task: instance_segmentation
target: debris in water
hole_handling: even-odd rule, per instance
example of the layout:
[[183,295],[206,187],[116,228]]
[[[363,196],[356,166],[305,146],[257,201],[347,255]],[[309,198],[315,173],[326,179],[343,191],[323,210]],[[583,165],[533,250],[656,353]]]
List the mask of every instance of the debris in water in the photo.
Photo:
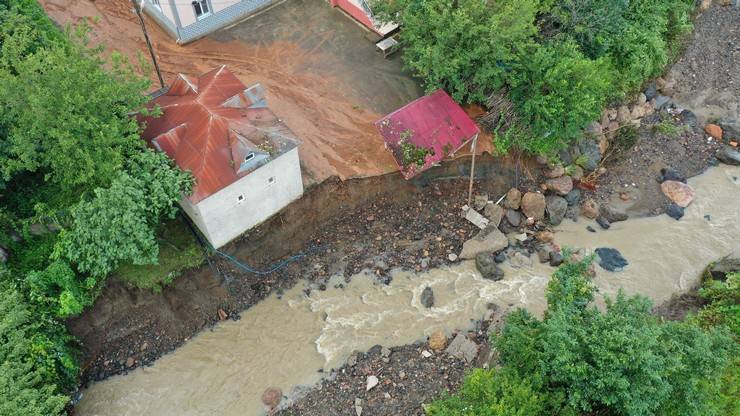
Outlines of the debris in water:
[[605,248],[597,248],[595,251],[599,258],[599,265],[605,270],[614,272],[617,271],[621,271],[624,267],[628,265],[627,261],[621,254],[617,249],[611,248]]

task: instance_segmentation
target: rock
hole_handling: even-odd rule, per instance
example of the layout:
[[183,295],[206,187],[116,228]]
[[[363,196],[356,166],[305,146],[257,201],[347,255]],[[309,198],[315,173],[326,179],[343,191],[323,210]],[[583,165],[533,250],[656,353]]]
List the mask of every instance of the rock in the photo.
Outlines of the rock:
[[597,248],[595,251],[599,258],[598,262],[600,266],[604,269],[608,271],[621,271],[624,267],[628,265],[627,261],[621,254],[617,249],[611,248],[605,248]]
[[639,93],[637,99],[637,104],[641,105],[645,104],[648,100],[647,95],[643,93]]
[[352,367],[353,367],[357,364],[357,360],[358,360],[357,354],[353,353],[347,360],[347,366]]
[[354,406],[355,410],[356,416],[361,416],[363,411],[362,404],[362,399],[358,398],[355,398]]
[[389,348],[385,347],[382,347],[381,350],[381,356],[384,358],[389,358],[392,352]]
[[505,198],[503,202],[504,207],[513,210],[519,210],[522,197],[521,192],[515,188],[511,188],[507,193]]
[[685,208],[681,207],[674,203],[670,203],[666,209],[665,208],[665,213],[670,217],[675,219],[676,220],[680,220],[684,215]]
[[671,168],[662,168],[660,171],[660,176],[657,182],[661,183],[668,180],[682,182],[687,184],[687,179],[677,171]]
[[483,278],[495,281],[501,280],[504,276],[504,272],[500,269],[496,263],[495,259],[495,255],[492,253],[485,252],[483,253],[479,253],[475,258],[475,264],[477,269],[481,274]]
[[486,206],[488,202],[488,195],[475,195],[472,203],[473,207],[476,211],[480,211],[484,209]]
[[508,246],[508,238],[495,227],[489,227],[481,231],[474,237],[464,243],[463,246],[462,251],[459,257],[463,259],[471,259],[475,258],[477,254],[484,252],[492,253],[503,249]]
[[527,241],[528,239],[528,234],[526,233],[518,233],[520,234],[513,235],[515,241],[519,243],[523,243]]
[[504,210],[500,205],[494,204],[487,204],[484,209],[484,215],[489,221],[489,225],[494,227],[498,227],[504,214]]
[[544,155],[540,154],[535,157],[536,162],[541,165],[546,165],[548,162],[548,157]]
[[554,234],[550,231],[539,231],[535,236],[538,240],[544,243],[550,243],[554,241]]
[[610,223],[607,219],[602,216],[600,216],[596,218],[596,221],[602,229],[606,230],[610,228]]
[[661,189],[666,196],[672,201],[678,205],[685,208],[691,203],[694,197],[694,191],[690,185],[676,181],[664,181],[661,185]]
[[219,320],[223,321],[227,319],[228,317],[228,315],[223,309],[219,308],[217,312],[218,314]]
[[581,205],[581,214],[590,219],[595,219],[599,214],[599,205],[594,200],[589,198],[584,201]]
[[581,163],[579,163],[583,169],[590,171],[595,170],[598,166],[601,159],[601,155],[599,146],[597,140],[582,140],[578,146],[581,156]]
[[563,263],[563,258],[560,252],[552,252],[550,255],[550,265],[554,267],[556,267]]
[[366,382],[366,391],[370,391],[373,388],[378,385],[379,381],[377,377],[375,375],[371,375],[367,377]]
[[717,153],[716,158],[721,162],[725,164],[736,166],[740,165],[740,151],[733,147],[728,145],[723,145]]
[[695,114],[689,110],[683,110],[678,116],[679,121],[684,124],[689,126],[693,129],[697,127],[698,120]]
[[740,271],[740,258],[734,258],[728,256],[712,264],[708,269],[709,274],[711,275],[713,279],[721,281],[725,281],[727,277],[726,275],[730,273]]
[[440,352],[444,349],[447,343],[447,338],[444,332],[440,329],[433,332],[429,338],[428,345],[433,351]]
[[560,195],[565,195],[573,189],[573,182],[570,176],[565,175],[560,177],[546,180],[547,189],[555,192]]
[[535,221],[544,219],[545,209],[546,205],[544,195],[537,193],[532,192],[528,192],[522,197],[521,204],[522,212],[528,217],[532,217]]
[[717,123],[723,131],[723,139],[740,139],[740,120],[733,119],[729,118],[721,118]]
[[532,260],[528,257],[518,251],[515,251],[509,255],[510,264],[513,268],[517,268],[528,267],[532,265]]
[[431,357],[433,354],[430,352],[426,350],[423,350],[421,353],[422,357],[427,358]]
[[599,149],[600,155],[602,157],[606,154],[606,150],[607,152],[609,146],[609,142],[607,136],[604,134],[597,136],[597,141]]
[[455,262],[458,258],[457,254],[453,253],[449,253],[451,254],[448,254],[448,260],[451,262]]
[[477,211],[466,206],[464,207],[465,213],[465,219],[467,220],[481,229],[485,229],[488,226],[489,220]]
[[570,175],[573,180],[575,181],[579,181],[583,178],[585,173],[584,174],[584,169],[577,165],[571,165],[570,171]]
[[135,362],[134,358],[129,356],[125,362],[125,366],[128,368],[130,368],[134,366]]
[[537,248],[537,252],[538,258],[540,263],[547,263],[550,261],[550,257],[553,250],[549,245],[550,244],[543,244]]
[[621,123],[625,123],[630,121],[630,111],[628,107],[624,105],[623,105],[618,108],[617,113],[616,121],[621,124]]
[[433,291],[431,287],[427,286],[428,287],[425,287],[421,294],[420,298],[420,302],[425,308],[429,308],[433,307],[434,303],[434,295]]
[[521,223],[522,218],[521,217],[521,213],[518,211],[510,209],[507,209],[505,215],[507,220],[509,224],[510,224],[514,227],[519,227]]
[[602,134],[602,125],[598,122],[594,121],[594,122],[589,123],[585,129],[585,132],[590,135],[595,137],[601,134]]
[[596,233],[596,231],[593,227],[589,225],[589,226],[586,227],[587,231],[594,233]]
[[651,100],[657,96],[657,89],[656,84],[654,81],[649,83],[645,91],[644,90],[644,95],[646,100],[649,101]]
[[478,352],[478,345],[459,332],[447,348],[446,351],[449,355],[459,359],[464,359],[468,363],[472,363]]
[[613,139],[615,136],[619,128],[619,123],[615,121],[611,121],[613,122],[610,122],[606,131],[606,137],[609,139]]
[[662,95],[658,94],[655,98],[654,106],[656,110],[662,110],[666,108],[672,107],[673,103],[671,99],[669,97]]
[[640,105],[637,105],[633,106],[630,112],[630,115],[632,119],[639,119],[645,116],[645,113],[644,108]]
[[550,223],[553,225],[559,225],[562,221],[565,215],[568,205],[567,201],[562,197],[553,195],[549,195],[546,199],[546,208]]
[[263,393],[261,397],[262,403],[271,410],[276,408],[280,403],[282,399],[282,390],[277,387],[268,387]]
[[573,163],[573,158],[569,151],[565,149],[558,151],[558,156],[561,162],[565,165],[569,165]]
[[626,220],[630,217],[624,212],[616,209],[609,205],[605,205],[599,208],[600,216],[606,219],[610,223],[620,222]]
[[545,177],[548,178],[556,178],[561,176],[565,174],[565,168],[561,165],[557,165],[549,169],[548,169],[543,172]]
[[581,191],[579,189],[575,188],[569,192],[569,193],[564,196],[564,198],[569,206],[578,205],[580,202],[581,195]]
[[707,11],[712,5],[713,0],[700,0],[699,3],[699,8],[701,12]]
[[497,253],[496,254],[494,257],[494,261],[497,263],[502,263],[506,260],[506,256],[504,252],[502,251],[501,251]]
[[431,260],[429,257],[424,257],[426,258],[422,258],[420,262],[420,265],[422,269],[427,269]]

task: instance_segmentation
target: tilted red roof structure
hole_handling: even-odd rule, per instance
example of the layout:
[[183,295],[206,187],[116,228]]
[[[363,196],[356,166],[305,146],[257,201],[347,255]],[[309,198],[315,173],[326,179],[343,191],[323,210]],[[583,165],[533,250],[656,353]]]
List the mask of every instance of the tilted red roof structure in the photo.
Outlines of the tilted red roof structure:
[[165,93],[152,100],[150,109],[157,105],[163,110],[160,117],[141,117],[140,121],[145,122],[144,138],[175,161],[180,168],[191,172],[197,181],[193,193],[188,199],[195,204],[244,177],[273,158],[297,146],[298,140],[283,122],[267,108],[262,87],[258,84],[248,88],[224,66],[202,75],[195,80],[180,74]]
[[[478,127],[458,104],[443,90],[439,89],[432,94],[422,97],[391,113],[374,124],[383,137],[387,148],[391,151],[405,179],[409,179],[426,170],[449,155],[455,153],[467,142],[475,137],[480,131]],[[423,167],[413,163],[405,164],[402,147],[403,143],[409,143],[419,148],[427,149],[434,151],[425,157]]]

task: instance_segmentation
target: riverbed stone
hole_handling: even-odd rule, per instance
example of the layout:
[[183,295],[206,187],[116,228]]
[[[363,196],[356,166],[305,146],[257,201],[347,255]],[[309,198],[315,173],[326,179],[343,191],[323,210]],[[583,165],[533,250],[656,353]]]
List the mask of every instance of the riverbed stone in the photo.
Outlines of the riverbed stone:
[[510,265],[514,268],[530,267],[532,264],[532,260],[528,257],[522,253],[518,251],[513,251],[515,252],[510,253],[509,258]]
[[538,258],[540,263],[549,263],[551,254],[553,251],[552,247],[548,244],[543,244],[537,248],[537,252]]
[[564,175],[559,177],[547,180],[546,185],[547,189],[556,193],[560,195],[567,195],[573,188],[573,182],[571,177],[567,175]]
[[565,174],[565,169],[562,165],[558,164],[558,165],[552,167],[552,168],[544,170],[544,176],[547,178],[556,178],[561,176]]
[[606,204],[599,208],[600,216],[606,219],[609,223],[613,223],[617,222],[626,221],[629,217],[627,213],[610,205]]
[[588,171],[592,171],[596,169],[601,159],[601,154],[599,146],[597,140],[582,140],[578,146],[582,157],[581,158],[580,164],[584,169]]
[[478,345],[461,333],[458,333],[445,351],[450,355],[459,359],[464,359],[468,363],[472,363],[478,352]]
[[475,264],[477,269],[485,279],[496,281],[503,279],[505,273],[498,266],[495,259],[496,255],[488,252],[484,252],[476,255],[475,260]]
[[484,194],[476,194],[474,197],[472,204],[474,209],[477,211],[479,211],[483,210],[486,206],[488,202],[488,195]]
[[498,227],[504,214],[504,209],[500,205],[496,204],[487,204],[484,209],[484,215],[489,221],[489,225],[494,227]]
[[705,126],[705,132],[715,139],[721,140],[723,136],[723,131],[722,129],[719,125],[711,123]]
[[628,262],[617,249],[611,248],[602,247],[595,250],[598,257],[598,262],[601,267],[606,270],[611,272],[620,271],[626,266],[628,265]]
[[568,205],[567,201],[562,197],[554,195],[550,195],[546,197],[546,208],[550,223],[553,225],[559,225],[562,221],[565,215]]
[[555,251],[550,254],[550,260],[549,262],[551,266],[556,267],[562,264],[563,262],[563,257],[561,253],[559,252]]
[[465,242],[459,257],[462,259],[471,259],[475,258],[477,254],[484,252],[492,253],[503,249],[508,246],[508,240],[506,236],[494,226],[490,226],[483,230],[482,230],[474,237]]
[[581,197],[581,192],[578,188],[574,188],[564,196],[564,198],[569,206],[578,205],[580,201]]
[[595,219],[599,214],[599,205],[593,199],[589,198],[584,200],[581,206],[581,214],[590,219]]
[[280,403],[282,399],[282,390],[277,387],[268,387],[263,393],[261,397],[262,403],[271,410],[276,408]]
[[425,308],[429,308],[433,307],[434,303],[434,293],[432,288],[428,286],[423,289],[423,290],[420,297],[420,302]]
[[676,220],[680,220],[684,215],[685,208],[681,207],[674,203],[671,203],[666,207],[665,212],[668,216]]
[[723,132],[723,137],[725,140],[732,139],[740,139],[740,120],[727,117],[719,120],[717,123],[721,128]]
[[740,151],[736,148],[729,145],[723,145],[718,152],[716,158],[721,162],[725,164],[730,165],[736,166],[740,165]]
[[511,209],[507,209],[505,213],[505,216],[508,223],[509,224],[514,227],[519,227],[521,224],[522,219],[521,217],[521,213],[518,211]]
[[428,344],[431,349],[436,352],[441,352],[445,347],[447,343],[447,338],[444,332],[440,328],[431,334],[429,338]]
[[516,188],[511,188],[507,193],[504,200],[503,205],[507,208],[511,210],[519,210],[522,197],[522,193]]
[[522,211],[525,216],[533,218],[536,221],[544,219],[546,203],[545,202],[545,198],[543,194],[532,192],[526,192],[522,198],[521,205]]
[[687,178],[676,170],[671,168],[662,168],[660,171],[660,175],[658,181],[660,183],[670,180],[685,183],[687,183]]
[[694,195],[694,190],[690,185],[676,181],[664,181],[661,185],[661,189],[665,196],[673,202],[680,206],[685,208],[693,201]]
[[606,218],[602,216],[598,216],[596,219],[597,224],[603,229],[605,230],[609,229],[611,225],[610,222]]

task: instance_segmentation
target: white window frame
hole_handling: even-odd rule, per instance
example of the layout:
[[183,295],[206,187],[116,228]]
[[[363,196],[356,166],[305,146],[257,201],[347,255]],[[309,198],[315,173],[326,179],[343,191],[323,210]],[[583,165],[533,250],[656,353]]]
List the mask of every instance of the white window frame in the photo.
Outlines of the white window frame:
[[[207,0],[192,0],[191,5],[197,21],[199,21],[212,15],[212,8],[211,3]],[[199,15],[197,12],[196,5],[203,12],[204,5],[207,10],[208,11]]]

